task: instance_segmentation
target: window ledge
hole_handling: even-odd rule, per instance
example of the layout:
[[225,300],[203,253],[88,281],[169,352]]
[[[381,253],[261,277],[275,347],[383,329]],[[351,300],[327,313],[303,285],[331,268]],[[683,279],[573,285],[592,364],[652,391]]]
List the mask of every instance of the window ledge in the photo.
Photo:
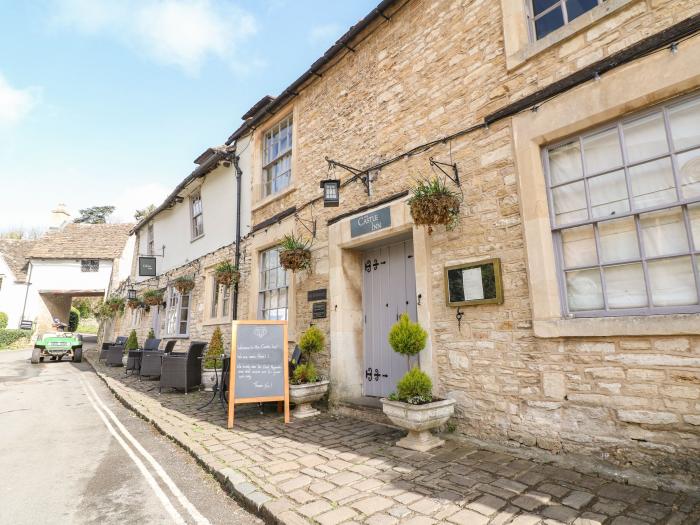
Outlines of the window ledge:
[[191,240],[190,242],[192,243],[204,237],[205,234],[203,232],[202,234],[196,237],[191,238]]
[[282,198],[295,191],[296,191],[296,187],[290,186],[280,192],[270,195],[260,200],[252,205],[252,211],[255,211],[265,206]]
[[202,323],[203,326],[224,325],[231,323],[231,320],[225,319],[211,319],[207,320],[204,320]]
[[187,335],[165,335],[164,334],[163,339],[188,339],[190,338],[189,334]]
[[548,49],[552,46],[570,38],[602,19],[625,6],[631,3],[640,0],[609,0],[605,3],[588,11],[573,21],[552,32],[543,38],[535,41],[529,42],[524,45],[517,51],[506,57],[506,64],[509,71],[518,67],[531,58],[539,54]]
[[617,317],[533,320],[533,329],[536,337],[543,338],[576,337],[620,336],[685,335],[700,334],[700,314],[670,314],[668,315],[660,315]]

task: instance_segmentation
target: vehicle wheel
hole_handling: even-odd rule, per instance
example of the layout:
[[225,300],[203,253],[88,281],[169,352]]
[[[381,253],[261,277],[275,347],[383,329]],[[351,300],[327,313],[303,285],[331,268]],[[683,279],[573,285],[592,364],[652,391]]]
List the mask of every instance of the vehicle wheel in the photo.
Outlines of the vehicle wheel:
[[74,351],[72,359],[73,362],[77,362],[78,363],[82,361],[82,348],[75,348]]
[[43,363],[44,361],[44,356],[41,356],[39,359],[39,361]]
[[61,361],[63,356],[62,355],[57,357],[57,361]]
[[31,363],[34,364],[38,364],[42,358],[41,357],[41,350],[38,348],[34,348],[32,354],[31,359]]

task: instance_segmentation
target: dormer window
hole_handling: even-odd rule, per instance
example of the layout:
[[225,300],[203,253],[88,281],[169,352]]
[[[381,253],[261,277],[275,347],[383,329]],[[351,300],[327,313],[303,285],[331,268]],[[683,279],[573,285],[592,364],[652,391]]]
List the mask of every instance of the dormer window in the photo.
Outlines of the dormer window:
[[538,40],[544,37],[599,5],[603,4],[605,0],[530,0],[532,9],[531,22],[531,29],[534,40]]

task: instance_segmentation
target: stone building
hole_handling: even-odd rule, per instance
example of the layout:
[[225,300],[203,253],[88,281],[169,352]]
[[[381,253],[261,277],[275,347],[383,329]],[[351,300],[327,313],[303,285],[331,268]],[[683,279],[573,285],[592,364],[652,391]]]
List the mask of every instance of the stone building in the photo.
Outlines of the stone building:
[[[455,398],[457,432],[470,437],[597,458],[621,465],[645,465],[656,473],[677,472],[700,477],[700,307],[698,303],[700,228],[698,197],[700,141],[700,3],[694,0],[533,1],[527,0],[385,0],[280,95],[253,109],[227,144],[250,139],[251,229],[245,240],[238,308],[240,318],[288,318],[291,343],[312,323],[328,333],[328,350],[320,363],[332,381],[331,400],[335,410],[379,417],[378,398],[389,393],[407,365],[393,358],[385,334],[397,315],[405,310],[429,332],[429,342],[418,361],[433,379],[437,395]],[[459,221],[453,229],[415,227],[406,200],[418,179],[453,172],[454,165],[461,185],[444,180],[462,199]],[[503,303],[446,305],[446,267],[483,263],[498,258],[502,276]],[[292,274],[280,269],[278,247],[283,236],[292,232],[313,239],[311,271]],[[320,180],[341,179],[339,207],[324,207]]]

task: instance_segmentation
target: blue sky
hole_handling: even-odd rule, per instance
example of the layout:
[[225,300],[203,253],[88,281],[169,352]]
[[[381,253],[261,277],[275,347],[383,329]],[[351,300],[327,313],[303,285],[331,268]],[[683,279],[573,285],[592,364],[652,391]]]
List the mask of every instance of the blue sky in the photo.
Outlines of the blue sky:
[[72,212],[90,205],[117,205],[116,218],[130,222],[134,210],[152,202],[158,205],[171,189],[194,168],[192,161],[208,146],[221,144],[240,123],[240,116],[264,94],[276,95],[311,65],[335,40],[376,5],[377,0],[327,1],[313,0],[0,0],[0,230],[46,226],[50,208],[63,201]]

